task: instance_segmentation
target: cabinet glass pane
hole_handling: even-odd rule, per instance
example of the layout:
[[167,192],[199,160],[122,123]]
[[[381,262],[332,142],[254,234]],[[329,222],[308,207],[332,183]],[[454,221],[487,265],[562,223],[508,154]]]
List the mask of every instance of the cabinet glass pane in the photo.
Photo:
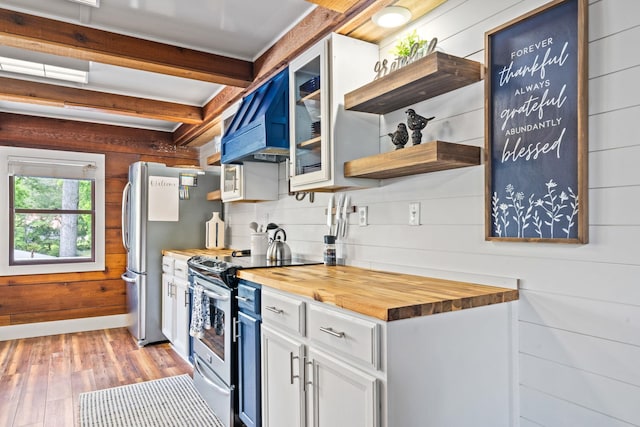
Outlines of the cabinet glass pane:
[[236,165],[223,165],[224,171],[223,191],[226,193],[234,193],[238,190],[239,186],[239,167]]
[[300,175],[317,171],[321,169],[322,148],[321,143],[321,111],[320,82],[321,59],[319,55],[293,73],[295,97],[295,116],[294,120],[295,126],[295,174]]

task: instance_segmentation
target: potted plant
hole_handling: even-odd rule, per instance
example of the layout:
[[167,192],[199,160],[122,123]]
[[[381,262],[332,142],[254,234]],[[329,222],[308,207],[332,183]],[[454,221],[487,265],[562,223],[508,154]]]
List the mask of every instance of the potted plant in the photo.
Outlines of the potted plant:
[[398,40],[392,51],[398,58],[408,58],[416,55],[418,51],[424,48],[427,44],[429,40],[424,40],[418,35],[415,29],[410,33],[409,33],[404,37]]

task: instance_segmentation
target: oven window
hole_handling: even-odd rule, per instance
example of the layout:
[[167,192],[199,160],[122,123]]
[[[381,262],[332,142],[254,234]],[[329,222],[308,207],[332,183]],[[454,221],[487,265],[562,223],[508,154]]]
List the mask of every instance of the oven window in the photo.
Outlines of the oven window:
[[225,361],[225,326],[226,318],[225,311],[221,308],[217,306],[217,300],[213,299],[210,299],[210,328],[204,330],[204,335],[200,340],[217,355],[221,360]]

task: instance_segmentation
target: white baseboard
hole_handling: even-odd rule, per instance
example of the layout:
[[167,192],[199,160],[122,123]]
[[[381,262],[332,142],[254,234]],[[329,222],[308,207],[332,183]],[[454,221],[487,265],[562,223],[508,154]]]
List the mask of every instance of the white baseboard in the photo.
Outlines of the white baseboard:
[[0,327],[0,341],[35,337],[78,332],[123,327],[127,327],[127,314],[120,315],[116,315],[74,319],[55,321],[7,326]]

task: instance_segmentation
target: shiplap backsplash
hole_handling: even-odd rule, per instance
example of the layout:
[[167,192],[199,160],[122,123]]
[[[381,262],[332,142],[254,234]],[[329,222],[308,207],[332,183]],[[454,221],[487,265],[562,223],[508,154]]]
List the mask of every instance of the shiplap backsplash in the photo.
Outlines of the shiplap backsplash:
[[[519,360],[513,361],[518,367],[520,426],[640,426],[640,194],[640,143],[637,136],[640,111],[640,0],[591,0],[589,8],[589,189],[590,241],[586,245],[492,242],[484,241],[484,166],[479,166],[394,179],[373,182],[373,188],[348,192],[355,206],[368,206],[369,226],[359,228],[355,214],[350,216],[348,237],[343,243],[347,264],[368,268],[390,270],[520,288],[519,317]],[[277,223],[287,230],[288,241],[294,253],[321,258],[323,236],[327,231],[324,212],[329,195],[316,193],[314,203],[288,196],[285,164],[280,165],[280,199],[276,202],[225,205],[230,247],[249,248],[249,221]],[[484,62],[484,32],[546,3],[540,0],[449,0],[413,26],[423,38],[439,37],[438,47],[448,53]],[[437,139],[484,147],[484,88],[481,82],[412,106],[419,114],[436,116],[423,133],[423,141]],[[384,152],[393,148],[386,134],[406,118],[403,109],[380,117],[380,147]],[[420,227],[408,226],[409,202],[421,202]],[[381,57],[388,57],[394,38],[380,44]]]

